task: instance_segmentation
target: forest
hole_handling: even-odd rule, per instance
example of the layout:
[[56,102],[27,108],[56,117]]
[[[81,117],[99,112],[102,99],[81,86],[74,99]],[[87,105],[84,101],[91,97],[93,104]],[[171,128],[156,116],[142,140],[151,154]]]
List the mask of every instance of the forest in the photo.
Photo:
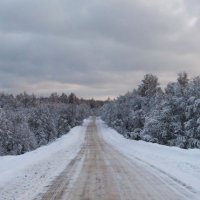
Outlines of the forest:
[[103,119],[107,124],[115,129],[127,138],[138,140],[143,140],[149,142],[157,143],[170,146],[177,146],[181,148],[200,148],[200,76],[190,79],[188,77],[187,73],[183,72],[179,74],[176,82],[169,83],[164,90],[161,88],[157,77],[151,74],[146,74],[138,88],[104,105],[101,109],[101,114]]
[[68,133],[71,128],[81,124],[84,119],[91,115],[94,115],[98,107],[103,105],[102,101],[89,100],[79,99],[76,95],[72,93],[68,96],[64,93],[60,96],[56,93],[51,94],[49,97],[36,97],[34,94],[30,95],[26,93],[20,94],[15,96],[7,94],[1,93],[0,96],[0,155],[18,155],[35,149],[43,145],[45,145],[53,141],[64,134]]
[[68,133],[71,128],[81,124],[84,119],[92,115],[100,115],[103,120],[110,126],[116,130],[125,137],[130,139],[139,140],[171,146],[176,146],[182,148],[200,148],[200,76],[190,79],[187,74],[184,72],[179,74],[176,82],[169,83],[164,90],[161,88],[157,77],[151,74],[145,75],[139,86],[131,92],[129,92],[113,100],[101,101],[92,99],[88,100],[78,98],[74,93],[68,95],[64,94],[59,95],[55,92],[48,97],[36,97],[34,94],[30,95],[24,92],[15,96],[10,94],[0,93],[0,155],[18,155],[30,151],[47,144],[53,141],[64,134]]

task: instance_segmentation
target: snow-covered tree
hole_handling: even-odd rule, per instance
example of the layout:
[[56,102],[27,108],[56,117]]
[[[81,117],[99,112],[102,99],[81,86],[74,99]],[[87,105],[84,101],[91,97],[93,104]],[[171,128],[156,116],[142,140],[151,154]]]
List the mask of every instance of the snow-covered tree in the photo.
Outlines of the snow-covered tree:
[[185,72],[178,74],[177,82],[171,83],[168,84],[164,91],[160,88],[157,77],[150,75],[146,75],[137,89],[132,92],[118,98],[114,101],[111,101],[104,105],[102,109],[102,118],[110,125],[126,137],[138,140],[143,140],[173,146],[178,146],[182,148],[200,148],[200,78],[199,76],[189,80],[188,76]]
[[[82,123],[83,119],[87,118],[90,114],[94,112],[90,105],[88,100],[80,100],[73,94],[70,95],[70,99],[68,102],[68,97],[63,93],[60,97],[57,93],[53,93],[50,97],[40,97],[38,98],[34,95],[30,95],[26,93],[20,94],[16,96],[1,93],[0,96],[0,155],[13,154],[21,154],[34,149],[40,146],[48,143],[60,136],[67,133],[73,127]],[[101,104],[93,99],[93,107],[98,108]]]

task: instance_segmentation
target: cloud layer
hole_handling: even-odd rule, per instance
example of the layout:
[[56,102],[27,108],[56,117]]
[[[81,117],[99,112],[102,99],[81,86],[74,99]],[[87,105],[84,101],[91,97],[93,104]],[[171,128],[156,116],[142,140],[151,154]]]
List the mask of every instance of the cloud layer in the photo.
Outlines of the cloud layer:
[[192,76],[200,74],[200,59],[199,55],[200,51],[200,25],[199,14],[200,8],[198,0],[154,0],[150,1],[146,0],[111,0],[107,1],[87,0],[45,0],[41,1],[37,0],[0,0],[0,90],[14,93],[24,91],[45,94],[56,91],[61,92],[69,92],[74,91],[80,96],[89,98],[93,97],[102,98],[109,96],[113,97],[132,89],[138,85],[144,74],[149,73],[157,74],[160,78],[160,82],[164,85],[168,81],[175,80],[177,72],[186,71]]

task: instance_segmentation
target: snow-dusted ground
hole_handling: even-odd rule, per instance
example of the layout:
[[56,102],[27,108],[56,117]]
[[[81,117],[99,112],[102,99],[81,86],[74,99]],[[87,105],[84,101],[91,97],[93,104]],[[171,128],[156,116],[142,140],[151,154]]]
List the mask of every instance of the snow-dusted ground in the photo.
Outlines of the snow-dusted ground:
[[52,180],[62,172],[67,165],[77,154],[80,150],[83,143],[88,120],[85,120],[83,126],[79,126],[72,129],[68,134],[63,136],[52,143],[46,146],[41,147],[34,151],[18,156],[4,156],[0,157],[0,200],[29,200],[35,197],[38,193],[43,192],[41,189],[49,185]]
[[200,150],[196,149],[186,150],[175,147],[169,147],[157,144],[149,143],[142,141],[136,141],[125,138],[114,130],[106,126],[107,125],[98,118],[97,123],[98,130],[101,134],[106,142],[111,145],[117,150],[129,158],[139,163],[144,166],[149,170],[159,176],[167,176],[171,178],[176,182],[182,186],[187,188],[196,194],[197,199],[200,199]]

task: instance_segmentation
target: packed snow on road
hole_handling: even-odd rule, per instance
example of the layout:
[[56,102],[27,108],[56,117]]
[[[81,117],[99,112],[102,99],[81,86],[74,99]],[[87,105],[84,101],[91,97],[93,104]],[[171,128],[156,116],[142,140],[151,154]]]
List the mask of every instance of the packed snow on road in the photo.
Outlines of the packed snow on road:
[[[20,200],[34,199],[39,194],[46,192],[47,188],[55,178],[59,176],[66,167],[77,155],[80,151],[85,141],[86,129],[91,120],[84,120],[83,126],[79,126],[72,129],[67,135],[63,136],[52,143],[46,146],[41,147],[36,150],[24,154],[19,156],[4,156],[0,157],[0,199],[11,200],[13,199]],[[169,184],[176,183],[184,189],[190,192],[200,199],[200,150],[195,149],[191,150],[186,150],[175,147],[169,147],[142,141],[134,141],[125,138],[114,130],[110,128],[99,118],[96,121],[98,135],[108,144],[107,148],[112,152],[112,148],[121,154],[127,159],[136,163],[144,169],[155,175],[161,181],[170,180]]]

